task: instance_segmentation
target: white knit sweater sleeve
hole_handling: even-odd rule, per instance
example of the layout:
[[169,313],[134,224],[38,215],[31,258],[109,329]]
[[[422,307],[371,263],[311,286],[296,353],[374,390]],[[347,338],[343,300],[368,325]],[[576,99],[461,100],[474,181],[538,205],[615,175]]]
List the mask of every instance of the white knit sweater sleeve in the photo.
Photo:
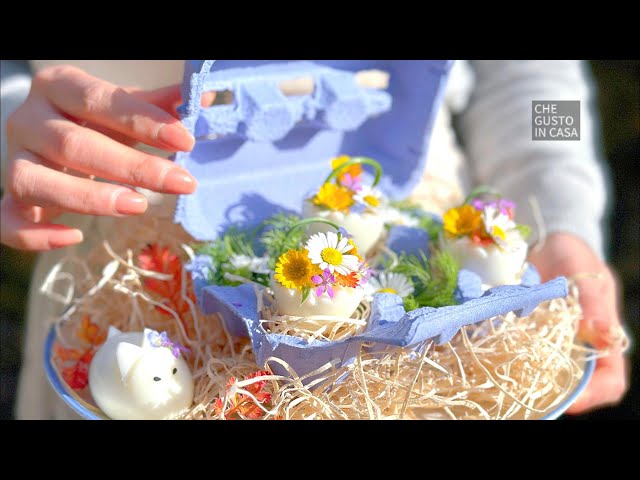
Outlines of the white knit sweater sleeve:
[[[460,115],[460,133],[468,158],[475,183],[493,186],[518,204],[518,220],[535,227],[533,214],[528,202],[529,196],[534,196],[539,205],[547,233],[556,232],[572,233],[583,239],[603,258],[603,239],[602,222],[607,200],[605,169],[601,161],[600,129],[595,112],[593,88],[586,64],[579,61],[478,61],[472,62],[476,84],[467,107]],[[581,100],[580,141],[532,141],[532,100]]]

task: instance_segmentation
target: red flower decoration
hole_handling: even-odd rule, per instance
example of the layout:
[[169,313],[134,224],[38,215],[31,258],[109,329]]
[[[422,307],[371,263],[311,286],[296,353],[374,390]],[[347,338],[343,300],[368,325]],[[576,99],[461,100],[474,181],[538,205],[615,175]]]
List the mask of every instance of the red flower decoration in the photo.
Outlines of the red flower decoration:
[[[189,334],[191,334],[191,327],[187,325],[184,315],[191,312],[188,302],[182,297],[183,279],[183,263],[181,259],[170,251],[168,247],[162,247],[157,244],[150,244],[138,254],[138,265],[143,269],[164,274],[171,275],[171,280],[161,280],[148,277],[144,279],[144,286],[147,290],[161,296],[161,302],[173,310],[179,315]],[[189,299],[195,304],[195,297],[190,276],[186,274],[186,292]],[[157,306],[157,310],[166,315],[171,313]]]
[[54,346],[54,353],[57,358],[62,364],[62,368],[61,373],[64,380],[70,387],[76,390],[81,390],[88,386],[89,369],[90,364],[98,348],[106,340],[106,332],[101,331],[100,327],[91,321],[89,315],[85,315],[82,319],[80,325],[76,331],[76,337],[90,345],[85,349],[81,349],[65,348],[57,342]]
[[[258,419],[264,417],[264,411],[255,402],[251,397],[243,393],[234,393],[234,387],[237,382],[236,377],[232,377],[227,381],[226,391],[227,403],[224,409],[224,398],[220,398],[216,399],[213,406],[216,416],[223,417],[228,420],[243,419]],[[251,393],[260,404],[264,404],[271,400],[271,394],[265,390],[268,381],[262,380],[243,387],[247,392]],[[271,374],[265,371],[258,371],[245,377],[246,380]]]

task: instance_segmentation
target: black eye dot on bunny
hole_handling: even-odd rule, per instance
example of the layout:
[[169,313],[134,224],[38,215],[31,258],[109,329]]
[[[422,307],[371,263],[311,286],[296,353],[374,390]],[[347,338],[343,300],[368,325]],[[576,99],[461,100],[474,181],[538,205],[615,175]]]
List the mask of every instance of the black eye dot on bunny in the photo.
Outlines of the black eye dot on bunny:
[[177,372],[177,368],[173,368],[173,371],[172,372],[174,376]]
[[156,376],[152,379],[157,382],[162,380],[161,379],[161,378]]

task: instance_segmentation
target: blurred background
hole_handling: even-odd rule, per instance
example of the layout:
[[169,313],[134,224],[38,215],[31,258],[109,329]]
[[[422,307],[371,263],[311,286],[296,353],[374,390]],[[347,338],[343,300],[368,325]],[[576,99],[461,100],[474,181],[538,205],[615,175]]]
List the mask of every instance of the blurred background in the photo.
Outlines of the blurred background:
[[[598,88],[598,101],[602,122],[604,151],[611,173],[611,182],[614,190],[609,221],[611,238],[608,258],[619,276],[623,305],[623,316],[632,339],[632,350],[630,354],[630,366],[640,366],[640,349],[633,347],[640,339],[640,88],[640,60],[623,61],[591,61],[590,65]],[[25,307],[32,269],[36,255],[12,250],[0,244],[0,419],[12,419],[15,396],[21,359]],[[631,387],[620,405],[577,417],[564,417],[574,419],[595,418],[640,418],[640,368],[631,368]]]

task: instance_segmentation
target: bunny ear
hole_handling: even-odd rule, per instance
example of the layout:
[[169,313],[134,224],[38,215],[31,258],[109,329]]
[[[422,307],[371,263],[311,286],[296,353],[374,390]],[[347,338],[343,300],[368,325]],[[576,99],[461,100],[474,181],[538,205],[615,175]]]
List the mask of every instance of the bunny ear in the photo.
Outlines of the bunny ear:
[[145,328],[143,332],[143,336],[142,349],[147,349],[153,347],[151,343],[151,338],[152,338],[159,335],[157,331],[147,328]]
[[121,374],[122,380],[125,384],[133,365],[140,359],[143,354],[143,349],[140,347],[130,343],[122,342],[118,344],[116,351],[116,356],[119,369]]
[[122,332],[118,329],[112,326],[109,326],[108,332],[107,339],[114,337],[113,336],[121,334]]

